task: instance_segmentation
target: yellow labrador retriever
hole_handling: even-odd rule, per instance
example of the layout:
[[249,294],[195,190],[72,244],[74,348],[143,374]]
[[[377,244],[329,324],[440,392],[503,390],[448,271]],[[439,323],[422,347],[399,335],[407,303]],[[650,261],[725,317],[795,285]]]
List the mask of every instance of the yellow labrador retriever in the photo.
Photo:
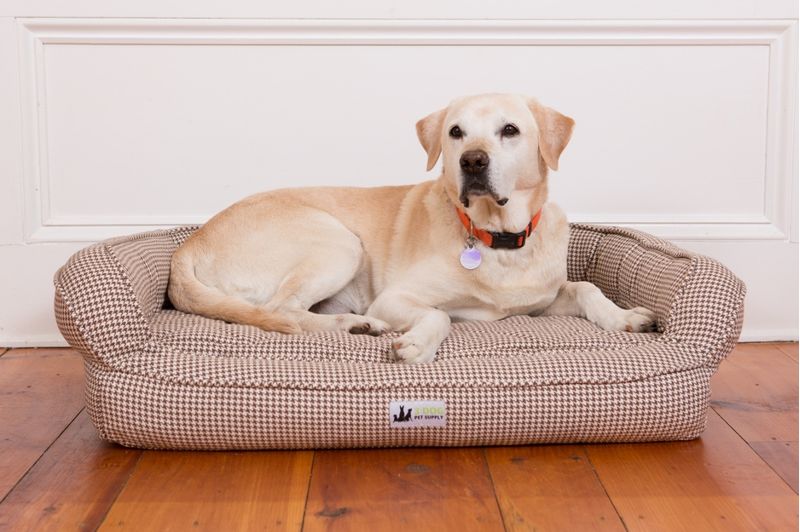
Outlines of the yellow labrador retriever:
[[306,188],[271,191],[246,198],[216,215],[181,246],[172,259],[169,295],[175,307],[183,311],[286,333],[333,330],[378,334],[391,330],[404,332],[392,344],[395,359],[411,363],[430,362],[450,328],[451,319],[497,320],[514,314],[582,316],[607,330],[645,331],[653,327],[655,314],[644,307],[625,310],[612,303],[590,282],[567,282],[568,223],[562,210],[547,201],[547,173],[558,168],[558,160],[572,133],[573,120],[531,98],[515,95],[488,94],[461,98],[417,122],[417,135],[427,154],[428,171],[443,157],[443,169],[439,179],[410,186],[368,188]]

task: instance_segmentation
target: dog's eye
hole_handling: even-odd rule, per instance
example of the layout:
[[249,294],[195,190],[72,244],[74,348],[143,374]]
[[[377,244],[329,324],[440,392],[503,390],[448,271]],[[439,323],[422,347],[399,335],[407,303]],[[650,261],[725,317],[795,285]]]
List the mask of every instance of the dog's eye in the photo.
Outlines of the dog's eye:
[[510,137],[515,136],[519,134],[519,130],[515,125],[511,124],[506,124],[502,130],[501,135],[504,137]]
[[449,136],[456,139],[459,139],[463,137],[463,133],[459,126],[455,124],[449,131]]

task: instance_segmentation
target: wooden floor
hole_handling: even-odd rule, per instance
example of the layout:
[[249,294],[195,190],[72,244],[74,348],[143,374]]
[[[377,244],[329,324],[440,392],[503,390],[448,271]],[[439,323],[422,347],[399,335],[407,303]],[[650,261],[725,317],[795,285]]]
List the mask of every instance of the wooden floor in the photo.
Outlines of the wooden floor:
[[270,452],[156,452],[133,450],[99,442],[83,408],[82,363],[74,352],[64,349],[10,350],[0,358],[0,530],[92,530],[96,529],[167,530],[335,529],[340,530],[595,530],[798,530],[798,351],[797,344],[740,344],[714,377],[709,425],[701,440],[653,444],[578,445],[488,448]]

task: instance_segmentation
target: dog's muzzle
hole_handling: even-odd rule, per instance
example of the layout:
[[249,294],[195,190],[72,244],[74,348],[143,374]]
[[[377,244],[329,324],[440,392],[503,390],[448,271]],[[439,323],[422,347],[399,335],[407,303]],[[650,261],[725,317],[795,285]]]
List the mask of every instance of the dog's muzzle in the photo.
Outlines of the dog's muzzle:
[[462,172],[462,180],[460,198],[461,203],[467,208],[469,207],[469,196],[479,196],[490,195],[501,207],[507,203],[508,198],[500,198],[490,185],[488,177],[488,170],[490,162],[490,158],[486,152],[482,150],[469,150],[462,154],[460,160],[460,165]]

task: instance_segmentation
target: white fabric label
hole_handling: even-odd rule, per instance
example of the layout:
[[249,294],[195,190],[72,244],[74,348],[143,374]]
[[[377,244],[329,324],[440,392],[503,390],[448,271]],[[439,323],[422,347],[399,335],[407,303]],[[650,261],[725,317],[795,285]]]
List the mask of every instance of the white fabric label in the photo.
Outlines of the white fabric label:
[[418,427],[442,427],[446,426],[446,405],[444,401],[391,401],[389,407],[389,420],[390,426],[395,428]]

